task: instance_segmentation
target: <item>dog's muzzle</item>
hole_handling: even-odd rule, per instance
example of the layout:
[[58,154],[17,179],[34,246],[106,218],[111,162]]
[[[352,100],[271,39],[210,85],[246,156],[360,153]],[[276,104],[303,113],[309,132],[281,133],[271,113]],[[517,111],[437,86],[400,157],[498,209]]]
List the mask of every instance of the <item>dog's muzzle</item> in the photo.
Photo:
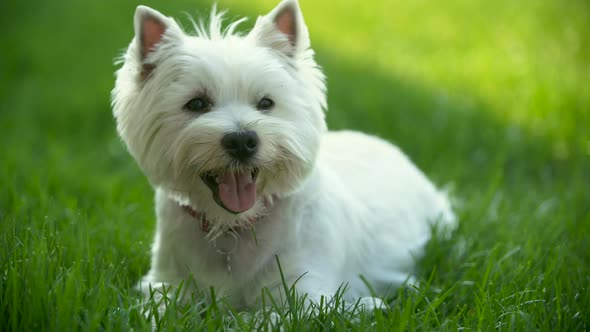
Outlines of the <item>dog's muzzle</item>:
[[256,181],[259,170],[251,165],[252,160],[258,151],[260,142],[258,135],[253,131],[239,131],[225,134],[221,140],[221,145],[228,155],[234,160],[236,167],[229,167],[226,169],[213,170],[201,176],[202,181],[211,189],[214,201],[228,211],[235,214],[245,212],[254,206],[257,194],[256,187]]

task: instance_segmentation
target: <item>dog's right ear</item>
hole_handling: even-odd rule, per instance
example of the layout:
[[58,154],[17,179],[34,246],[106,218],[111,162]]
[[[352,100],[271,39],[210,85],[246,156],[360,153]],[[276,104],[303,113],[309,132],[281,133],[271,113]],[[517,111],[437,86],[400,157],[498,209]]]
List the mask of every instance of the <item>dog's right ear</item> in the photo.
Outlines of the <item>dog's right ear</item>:
[[305,23],[297,0],[282,0],[271,12],[264,16],[259,18],[249,35],[253,37],[259,45],[271,48],[287,56],[292,58],[302,53],[310,47],[309,34]]
[[171,18],[164,16],[159,12],[146,6],[138,6],[136,10],[134,18],[135,38],[134,42],[137,51],[138,61],[142,67],[141,74],[142,79],[147,78],[157,65],[157,60],[150,56],[164,44],[178,42],[182,34],[181,30],[177,23]]

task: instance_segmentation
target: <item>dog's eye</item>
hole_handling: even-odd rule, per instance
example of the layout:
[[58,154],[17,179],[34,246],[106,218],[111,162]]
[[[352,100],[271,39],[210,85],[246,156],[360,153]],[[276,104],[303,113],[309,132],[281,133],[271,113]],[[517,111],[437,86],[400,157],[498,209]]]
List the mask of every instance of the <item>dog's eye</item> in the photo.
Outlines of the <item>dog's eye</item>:
[[208,99],[201,97],[195,97],[189,101],[185,104],[184,109],[194,112],[205,112],[209,110],[212,105],[212,104]]
[[257,109],[263,111],[270,110],[274,105],[274,101],[269,98],[265,97],[261,99],[260,100],[257,104]]

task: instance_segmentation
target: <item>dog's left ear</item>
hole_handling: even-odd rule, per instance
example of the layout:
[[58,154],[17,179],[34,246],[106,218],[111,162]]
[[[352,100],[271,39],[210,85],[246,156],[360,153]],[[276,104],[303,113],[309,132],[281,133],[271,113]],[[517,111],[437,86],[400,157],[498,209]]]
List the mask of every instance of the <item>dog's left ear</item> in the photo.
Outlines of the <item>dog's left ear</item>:
[[292,58],[309,48],[310,44],[308,32],[299,6],[297,0],[284,0],[268,14],[259,18],[249,36],[256,39],[256,41],[259,45],[272,48]]

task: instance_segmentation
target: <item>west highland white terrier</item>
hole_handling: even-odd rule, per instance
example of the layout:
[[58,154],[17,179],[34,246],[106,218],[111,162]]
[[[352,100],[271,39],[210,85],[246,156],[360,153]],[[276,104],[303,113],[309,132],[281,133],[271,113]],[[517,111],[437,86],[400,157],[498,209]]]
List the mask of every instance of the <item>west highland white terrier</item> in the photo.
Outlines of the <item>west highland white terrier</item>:
[[452,227],[456,222],[449,201],[399,149],[382,139],[352,131],[328,132],[325,121],[326,97],[325,77],[314,59],[307,28],[296,0],[284,0],[268,14],[258,18],[250,33],[235,32],[243,18],[222,29],[222,15],[213,10],[208,27],[195,23],[196,35],[187,35],[173,19],[147,7],[139,6],[134,16],[135,35],[122,60],[112,95],[113,110],[119,134],[155,190],[157,229],[152,249],[151,269],[139,285],[146,294],[150,289],[170,285],[195,285],[203,290],[211,287],[234,308],[251,308],[257,305],[264,288],[272,295],[282,296],[283,280],[312,301],[331,296],[345,286],[344,300],[353,302],[371,296],[368,284],[379,296],[411,279],[414,266],[431,234],[431,226],[436,222]]

